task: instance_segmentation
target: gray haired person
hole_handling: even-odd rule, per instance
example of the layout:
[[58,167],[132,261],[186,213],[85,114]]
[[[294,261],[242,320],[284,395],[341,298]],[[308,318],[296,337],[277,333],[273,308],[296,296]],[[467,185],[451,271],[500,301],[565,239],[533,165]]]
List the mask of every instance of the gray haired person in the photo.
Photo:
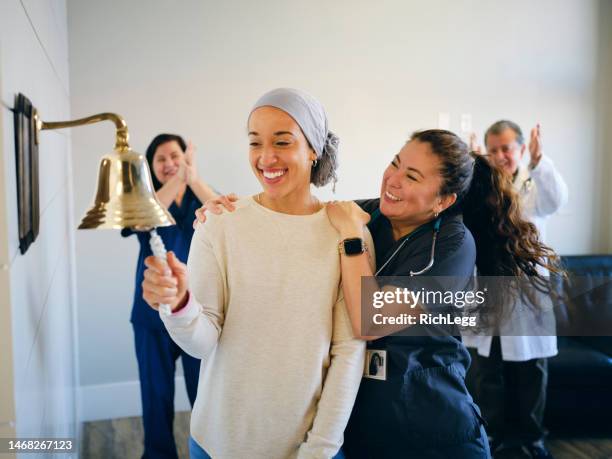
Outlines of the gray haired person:
[[[537,323],[529,308],[515,307],[512,314],[500,328],[498,336],[464,337],[466,345],[473,348],[473,364],[469,376],[477,400],[489,425],[488,431],[492,438],[492,450],[502,455],[508,453],[501,450],[527,450],[532,457],[540,459],[552,459],[552,455],[545,446],[544,441],[547,432],[543,424],[548,376],[547,359],[557,354],[557,337],[552,335],[524,332],[532,336],[522,336],[515,332],[518,323]],[[546,241],[546,221],[568,201],[568,187],[549,156],[543,154],[540,124],[531,129],[528,146],[518,124],[509,120],[500,120],[491,125],[487,130],[484,137],[487,159],[512,181],[514,190],[519,196],[522,217],[536,226],[541,240]],[[527,150],[529,155],[528,165],[522,162]]]

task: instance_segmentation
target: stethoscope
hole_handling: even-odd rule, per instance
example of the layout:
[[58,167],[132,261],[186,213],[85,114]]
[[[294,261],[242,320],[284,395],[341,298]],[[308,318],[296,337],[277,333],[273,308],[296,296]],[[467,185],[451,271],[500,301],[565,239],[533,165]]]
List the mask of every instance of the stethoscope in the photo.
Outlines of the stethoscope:
[[524,195],[529,193],[531,190],[533,186],[533,181],[531,177],[528,177],[523,183],[520,188],[519,193],[520,195]]
[[[427,265],[423,269],[416,271],[410,271],[410,276],[414,276],[421,275],[429,271],[433,267],[435,260],[434,253],[435,255],[435,248],[437,239],[440,229],[442,218],[440,215],[436,220],[433,227],[433,234],[430,255],[430,259]],[[378,276],[382,271],[399,252],[408,241],[417,234],[422,231],[418,229],[406,237],[380,268],[376,271],[375,276]],[[381,216],[380,209],[376,209],[371,218],[372,222]]]

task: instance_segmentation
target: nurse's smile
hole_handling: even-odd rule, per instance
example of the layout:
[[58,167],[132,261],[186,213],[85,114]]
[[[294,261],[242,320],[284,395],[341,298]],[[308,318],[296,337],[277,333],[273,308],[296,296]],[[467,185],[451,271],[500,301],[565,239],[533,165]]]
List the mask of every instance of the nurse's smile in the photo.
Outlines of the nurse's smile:
[[164,184],[171,178],[176,175],[179,170],[181,162],[184,154],[181,147],[177,141],[173,140],[164,143],[157,147],[153,157],[152,166],[153,164],[152,171],[159,182]]
[[451,203],[439,193],[442,183],[441,169],[442,165],[440,158],[432,152],[430,143],[414,140],[408,142],[393,159],[385,171],[382,182],[380,198],[380,212],[389,219],[397,238],[409,233],[417,227],[429,221],[438,213]]
[[384,198],[384,200],[392,203],[400,201],[402,199],[394,195],[389,191],[385,191]]

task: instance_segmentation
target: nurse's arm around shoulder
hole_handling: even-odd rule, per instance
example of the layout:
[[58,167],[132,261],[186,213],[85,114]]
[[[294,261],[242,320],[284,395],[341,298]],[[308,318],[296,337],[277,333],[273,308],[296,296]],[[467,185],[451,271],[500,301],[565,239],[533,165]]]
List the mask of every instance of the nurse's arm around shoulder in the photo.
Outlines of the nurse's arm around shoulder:
[[306,441],[301,444],[298,453],[298,459],[327,458],[335,456],[343,443],[343,433],[348,422],[357,394],[363,372],[365,355],[365,342],[354,338],[344,302],[340,294],[340,299],[335,303],[333,311],[333,327],[330,351],[330,364],[324,382],[311,429],[307,434]]
[[365,225],[369,222],[370,216],[355,203],[351,201],[346,202],[331,202],[327,204],[327,214],[330,221],[340,235],[340,242],[347,239],[358,238],[366,242],[367,251],[358,255],[346,256],[341,256],[342,288],[352,330],[355,337],[362,340],[372,340],[378,337],[366,335],[362,329],[361,292],[361,278],[374,276],[375,260],[374,245],[370,234]]
[[[152,272],[146,273],[143,285],[144,300],[156,310],[161,302],[170,304],[172,313],[166,314],[160,311],[160,317],[173,340],[186,352],[196,358],[203,359],[209,356],[217,344],[223,326],[225,297],[223,273],[203,225],[199,225],[193,237],[187,266],[179,261],[171,254],[168,259],[170,275],[165,276]],[[153,257],[149,257],[146,262],[148,267],[147,271],[153,271],[153,263],[159,262]],[[171,285],[173,279],[177,286],[175,297],[167,295],[173,293]],[[165,292],[159,289],[168,288]]]

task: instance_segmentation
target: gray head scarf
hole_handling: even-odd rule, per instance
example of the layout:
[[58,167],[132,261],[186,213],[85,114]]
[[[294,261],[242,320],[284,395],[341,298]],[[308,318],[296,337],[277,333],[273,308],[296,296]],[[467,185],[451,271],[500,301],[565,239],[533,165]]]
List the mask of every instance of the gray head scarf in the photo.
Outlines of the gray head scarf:
[[336,170],[338,166],[338,161],[337,157],[339,141],[338,137],[328,129],[327,118],[322,104],[313,97],[303,91],[287,88],[278,88],[267,93],[260,97],[253,107],[251,113],[259,107],[268,106],[274,107],[284,111],[294,119],[317,155],[318,160],[313,166],[313,171],[311,175],[311,182],[316,186],[324,186],[330,182],[334,182],[334,192],[337,179]]
[[271,106],[283,110],[293,118],[300,127],[302,131],[317,155],[318,159],[322,157],[326,149],[331,142],[337,150],[338,138],[328,128],[328,121],[323,107],[321,103],[313,97],[302,91],[289,88],[277,88],[261,96],[252,108],[251,113],[258,108],[265,106]]

